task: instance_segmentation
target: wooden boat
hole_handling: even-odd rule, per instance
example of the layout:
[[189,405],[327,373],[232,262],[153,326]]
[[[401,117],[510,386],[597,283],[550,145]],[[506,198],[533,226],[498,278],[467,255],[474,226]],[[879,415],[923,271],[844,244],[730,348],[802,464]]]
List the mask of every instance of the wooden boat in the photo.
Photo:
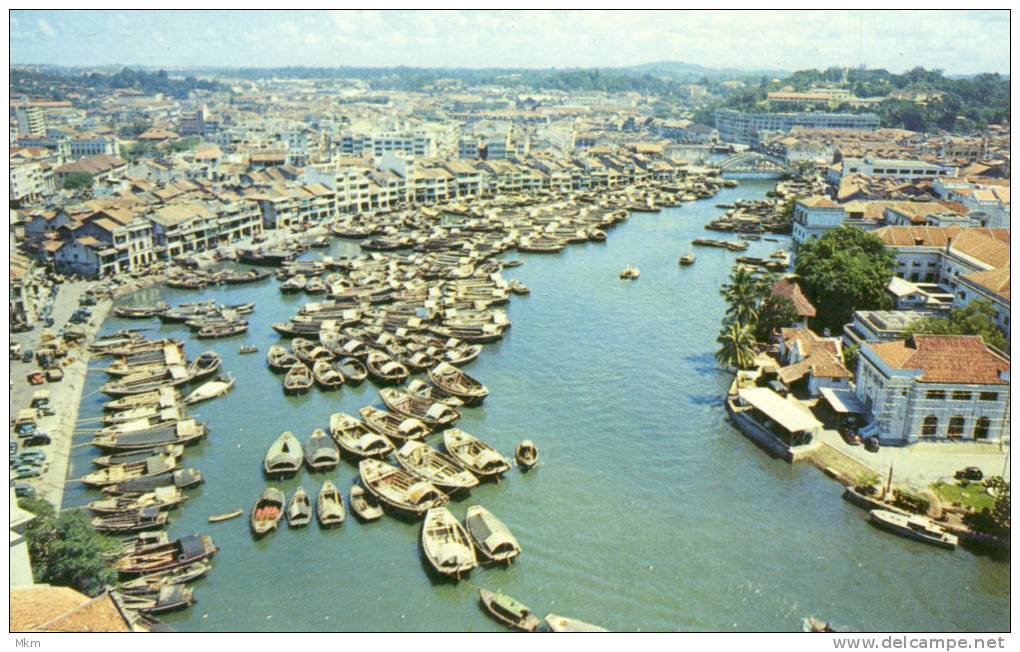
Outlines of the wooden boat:
[[276,372],[284,372],[300,362],[296,356],[282,347],[274,345],[269,348],[267,355],[267,361],[270,369]]
[[317,276],[313,276],[307,280],[304,290],[307,294],[324,294],[326,291],[326,286],[322,279]]
[[98,467],[105,467],[142,461],[150,457],[157,456],[171,456],[178,459],[184,454],[184,446],[180,445],[166,445],[124,453],[102,456],[93,458],[93,464]]
[[107,451],[130,451],[156,447],[173,444],[186,445],[196,442],[207,435],[208,429],[203,425],[193,419],[190,419],[154,428],[126,432],[98,434],[91,440],[94,446]]
[[515,457],[518,463],[525,469],[529,469],[537,464],[538,458],[538,450],[534,443],[530,440],[522,440],[516,448]]
[[474,360],[479,356],[483,349],[482,345],[476,344],[466,344],[446,351],[443,355],[443,359],[451,364],[458,366],[466,365]]
[[296,474],[303,462],[303,451],[300,441],[289,431],[285,431],[278,437],[270,447],[264,459],[264,470],[267,476],[286,476]]
[[345,519],[346,512],[342,495],[328,479],[323,484],[317,497],[316,506],[317,517],[320,524],[323,528],[335,527],[342,524]]
[[445,393],[458,397],[468,405],[481,403],[488,394],[488,390],[484,385],[450,363],[442,362],[428,372],[428,377],[433,384]]
[[117,317],[131,319],[146,319],[154,317],[160,312],[168,308],[167,304],[163,303],[159,303],[153,306],[117,306],[112,310]]
[[528,607],[505,594],[492,592],[485,589],[479,589],[480,600],[490,615],[500,622],[512,628],[527,632],[533,632],[537,630],[541,622],[538,617],[534,615]]
[[298,395],[306,393],[313,386],[313,376],[311,370],[304,364],[299,362],[288,370],[284,379],[284,390],[286,394],[293,395]]
[[639,278],[640,272],[637,268],[632,266],[629,266],[619,273],[619,278],[625,280],[635,280]]
[[139,592],[128,594],[120,594],[118,599],[120,604],[124,609],[146,615],[157,614],[184,608],[190,606],[193,602],[192,592],[188,587],[181,585],[170,585],[161,587],[150,592]]
[[350,501],[351,509],[356,516],[360,519],[367,522],[377,520],[383,516],[383,511],[371,494],[367,494],[359,484],[355,483],[350,490]]
[[253,532],[256,536],[261,536],[277,528],[284,511],[285,499],[284,493],[276,487],[266,487],[253,506],[250,516],[250,525]]
[[235,379],[231,374],[226,377],[220,376],[215,379],[203,384],[190,393],[184,400],[184,405],[191,405],[222,396],[229,392],[235,384]]
[[319,360],[330,361],[336,356],[326,348],[302,337],[297,337],[292,342],[292,348],[293,352],[302,363],[310,364]]
[[286,512],[286,516],[289,526],[294,528],[307,526],[311,522],[312,514],[312,505],[309,497],[303,488],[299,486],[289,501]]
[[421,531],[421,544],[426,557],[434,569],[440,574],[459,578],[477,566],[474,548],[469,537],[463,527],[445,506],[428,509]]
[[186,418],[186,412],[182,406],[166,406],[152,405],[133,409],[107,413],[101,418],[102,425],[101,432],[124,432],[134,429],[136,430],[146,426],[152,426],[180,421]]
[[323,390],[337,390],[341,388],[345,381],[344,375],[333,366],[330,361],[320,359],[314,362],[312,371],[315,383]]
[[495,449],[471,435],[457,428],[451,428],[443,432],[444,448],[459,464],[481,478],[489,478],[498,477],[510,469],[510,462]]
[[91,519],[91,525],[96,531],[104,533],[125,533],[163,528],[168,520],[168,514],[155,507],[144,507],[132,511],[96,516]]
[[407,385],[406,390],[410,393],[425,399],[442,403],[451,407],[457,408],[463,406],[464,402],[459,398],[450,395],[420,379],[414,379]]
[[338,362],[334,364],[334,368],[341,372],[348,383],[355,384],[359,384],[364,381],[367,377],[368,372],[364,364],[355,358],[345,357]]
[[104,411],[124,411],[149,406],[171,407],[177,404],[181,393],[174,388],[159,388],[146,392],[137,394],[127,395],[117,399],[106,401],[103,405]]
[[307,277],[302,274],[298,274],[284,281],[280,285],[280,290],[284,293],[293,293],[303,291],[306,286],[308,281]]
[[100,389],[104,393],[110,396],[117,397],[144,393],[168,387],[175,387],[190,382],[191,376],[183,366],[175,365],[153,373],[134,374],[122,377],[104,384]]
[[216,353],[212,351],[206,351],[199,355],[188,367],[188,371],[191,375],[191,381],[204,379],[216,373],[220,368],[222,364],[222,358]]
[[838,630],[832,627],[830,623],[820,620],[812,616],[808,616],[803,621],[802,626],[802,630],[807,633],[834,633]]
[[219,550],[208,535],[193,534],[164,545],[149,546],[118,559],[112,566],[123,575],[140,575],[183,567],[210,557]]
[[237,509],[232,511],[216,515],[212,515],[208,517],[208,522],[213,523],[222,522],[236,518],[242,515],[244,511],[243,509]]
[[582,621],[550,613],[544,619],[548,627],[550,632],[563,633],[585,632],[592,633],[607,632],[610,630]]
[[248,321],[240,320],[227,324],[212,326],[204,326],[198,330],[197,335],[198,339],[208,339],[229,337],[244,333],[248,330]]
[[958,544],[958,537],[949,533],[943,528],[927,517],[918,515],[906,515],[886,510],[877,510],[870,510],[870,521],[878,527],[903,537],[909,538],[929,544],[949,549],[955,549]]
[[460,417],[460,413],[453,408],[442,403],[432,401],[407,392],[392,388],[382,388],[379,393],[385,405],[392,411],[408,417],[417,418],[431,428],[439,428],[447,426]]
[[171,486],[158,487],[152,491],[128,495],[114,496],[89,502],[86,506],[89,511],[95,514],[115,514],[139,510],[150,507],[162,510],[167,510],[175,508],[186,500],[186,496],[177,487]]
[[118,592],[125,594],[149,593],[154,589],[158,589],[164,586],[181,585],[189,583],[207,575],[213,566],[208,561],[201,561],[167,571],[156,572],[120,583],[117,587]]
[[467,508],[465,519],[465,527],[475,546],[490,561],[511,563],[521,552],[520,545],[507,526],[481,505],[473,505]]
[[133,495],[153,491],[165,487],[182,490],[201,484],[204,480],[200,471],[190,468],[175,470],[172,474],[132,479],[112,485],[106,485],[101,489],[106,493],[112,495]]
[[314,472],[323,471],[335,468],[339,461],[339,452],[336,445],[322,429],[315,429],[306,442],[304,446],[305,461]]
[[370,406],[366,406],[359,409],[359,413],[367,427],[393,441],[421,440],[432,431],[422,422],[415,418],[398,415]]
[[[111,553],[103,553],[108,557],[115,559],[126,555],[138,553],[164,546],[170,543],[170,539],[165,530],[160,530],[156,531],[146,531],[137,533],[132,536],[119,540],[118,544]],[[171,569],[166,571],[155,571],[149,574],[167,572],[171,572],[175,569]]]
[[249,354],[254,353],[258,351],[258,347],[254,345],[245,345],[240,347],[239,352],[241,354]]
[[686,266],[694,264],[696,258],[694,253],[690,252],[681,256],[679,259],[679,265]]
[[387,438],[369,429],[363,422],[348,414],[342,412],[331,415],[330,422],[331,434],[338,445],[346,452],[360,458],[384,458],[395,449]]
[[395,457],[399,465],[421,479],[428,481],[437,487],[448,493],[463,489],[469,489],[478,485],[479,481],[473,474],[462,467],[451,457],[432,448],[423,442],[411,440],[405,443],[396,453]]
[[430,483],[422,480],[405,470],[374,459],[364,459],[359,462],[359,473],[363,487],[374,495],[380,502],[403,513],[419,517],[432,508],[445,505],[449,500],[448,496]]
[[268,271],[251,269],[246,272],[225,272],[219,281],[225,284],[232,285],[251,283],[257,282],[268,278],[272,275]]
[[101,487],[119,483],[136,478],[153,477],[172,473],[177,467],[177,459],[169,456],[165,457],[154,456],[141,461],[105,467],[81,477],[80,481],[84,484],[93,487]]
[[409,375],[409,370],[402,364],[393,359],[392,357],[381,351],[375,350],[370,350],[366,359],[366,366],[369,374],[377,381],[383,383],[402,383]]

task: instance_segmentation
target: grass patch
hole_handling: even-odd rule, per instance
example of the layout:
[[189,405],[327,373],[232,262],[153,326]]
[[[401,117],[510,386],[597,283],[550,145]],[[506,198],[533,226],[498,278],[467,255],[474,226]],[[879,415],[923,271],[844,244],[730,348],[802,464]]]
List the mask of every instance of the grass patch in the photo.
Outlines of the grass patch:
[[985,485],[981,483],[971,483],[964,487],[954,484],[948,484],[937,481],[931,488],[941,501],[948,504],[957,503],[969,507],[978,512],[985,508],[992,510],[994,505],[994,497],[987,494]]

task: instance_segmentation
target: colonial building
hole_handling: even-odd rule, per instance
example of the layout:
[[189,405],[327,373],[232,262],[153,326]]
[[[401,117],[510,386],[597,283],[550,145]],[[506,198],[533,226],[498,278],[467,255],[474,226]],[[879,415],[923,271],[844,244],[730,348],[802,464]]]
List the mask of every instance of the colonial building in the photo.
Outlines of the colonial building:
[[863,343],[859,353],[856,380],[856,394],[866,410],[869,425],[861,432],[863,436],[877,435],[883,444],[905,445],[920,441],[997,441],[1008,434],[1009,412],[1009,359],[986,346],[980,336],[953,336],[915,335],[907,339],[888,342]]

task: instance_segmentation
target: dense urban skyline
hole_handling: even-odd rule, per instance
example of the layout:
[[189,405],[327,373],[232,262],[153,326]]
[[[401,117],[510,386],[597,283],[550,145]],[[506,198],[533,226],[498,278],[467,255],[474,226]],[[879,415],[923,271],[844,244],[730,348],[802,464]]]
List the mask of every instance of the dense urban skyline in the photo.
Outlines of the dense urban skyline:
[[[1009,42],[1008,11],[773,11],[665,12],[539,11],[262,11],[52,11],[14,11],[10,13],[11,63],[79,66],[126,65],[261,67],[287,66],[556,67],[615,67],[667,60],[718,68],[791,70],[839,65],[863,65],[901,71],[919,65],[956,74],[1009,71],[1009,48],[987,48],[989,42]],[[181,47],[199,41],[203,47]]]

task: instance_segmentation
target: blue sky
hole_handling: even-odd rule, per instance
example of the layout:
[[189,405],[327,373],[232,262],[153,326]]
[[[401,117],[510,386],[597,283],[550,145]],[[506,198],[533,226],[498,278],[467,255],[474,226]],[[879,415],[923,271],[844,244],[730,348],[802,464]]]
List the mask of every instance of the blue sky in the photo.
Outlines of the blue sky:
[[675,60],[715,67],[796,69],[834,65],[864,65],[899,71],[918,65],[941,68],[950,73],[1009,72],[1009,16],[1007,11],[942,12],[820,11],[717,12],[487,11],[51,11],[12,11],[11,16],[11,63],[43,63],[69,65],[125,64],[179,66],[388,66],[539,67],[622,66],[661,60]]

